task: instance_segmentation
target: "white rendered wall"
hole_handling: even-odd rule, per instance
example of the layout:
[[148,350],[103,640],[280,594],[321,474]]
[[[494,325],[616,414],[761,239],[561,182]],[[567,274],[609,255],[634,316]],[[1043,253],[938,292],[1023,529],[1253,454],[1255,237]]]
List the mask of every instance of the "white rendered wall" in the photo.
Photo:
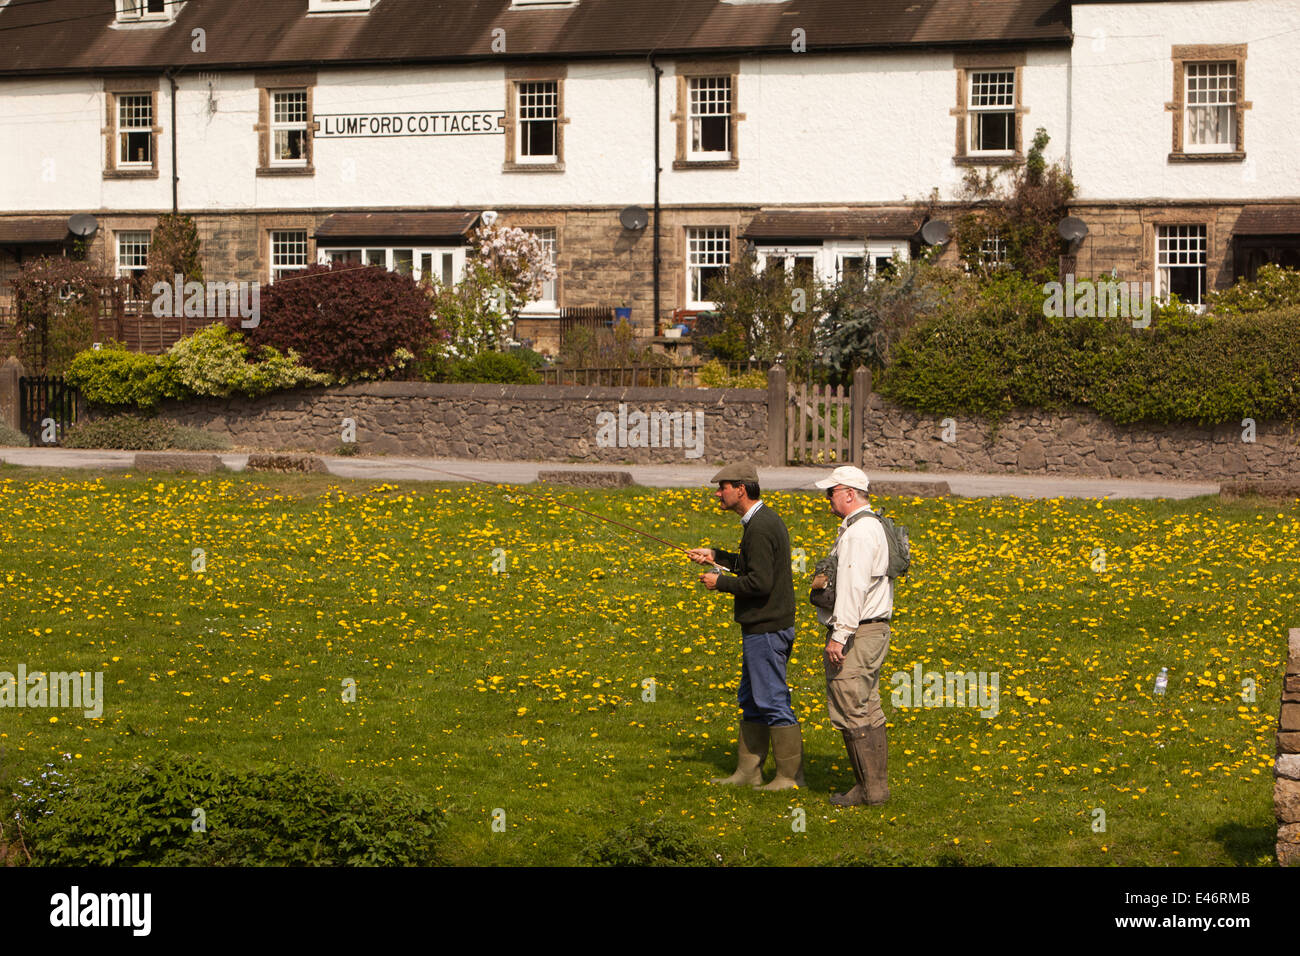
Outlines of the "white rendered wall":
[[[1300,194],[1294,159],[1300,148],[1300,130],[1296,110],[1300,73],[1296,50],[1300,37],[1300,3],[1295,0],[1204,0],[1200,2],[1079,5],[1073,7],[1074,28],[1071,154],[1080,199],[1111,200],[1155,199],[1191,200],[1290,197]],[[1172,114],[1164,107],[1173,98],[1173,44],[1248,44],[1243,78],[1245,98],[1253,107],[1245,112],[1245,162],[1168,162],[1172,146]]]
[[[639,62],[571,63],[565,83],[564,173],[503,173],[504,136],[488,135],[314,139],[314,176],[256,176],[258,100],[252,73],[180,76],[177,105],[181,209],[212,211],[315,208],[650,204],[653,196],[653,88],[649,66]],[[673,63],[663,62],[661,129],[662,201],[666,204],[888,203],[927,198],[936,186],[942,199],[952,198],[965,169],[953,165],[956,83],[951,52],[849,56],[799,55],[743,59],[737,86],[739,169],[674,170],[676,89]],[[0,80],[0,212],[148,211],[171,208],[170,86],[159,83],[158,179],[104,180],[104,94],[98,78]],[[319,70],[313,96],[315,114],[505,110],[506,82],[500,65],[474,67]],[[1065,150],[1067,50],[1029,51],[1023,74],[1023,135],[1027,145],[1038,125],[1050,132],[1049,160]]]

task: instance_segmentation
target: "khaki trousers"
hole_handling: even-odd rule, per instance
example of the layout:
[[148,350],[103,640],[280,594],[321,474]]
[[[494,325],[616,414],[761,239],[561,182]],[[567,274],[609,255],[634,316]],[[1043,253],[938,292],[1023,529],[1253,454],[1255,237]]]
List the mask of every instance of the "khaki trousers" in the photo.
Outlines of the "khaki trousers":
[[857,728],[882,726],[886,723],[879,692],[879,673],[888,651],[890,630],[887,622],[860,625],[844,647],[845,661],[838,670],[825,661],[829,716],[834,727],[842,731]]

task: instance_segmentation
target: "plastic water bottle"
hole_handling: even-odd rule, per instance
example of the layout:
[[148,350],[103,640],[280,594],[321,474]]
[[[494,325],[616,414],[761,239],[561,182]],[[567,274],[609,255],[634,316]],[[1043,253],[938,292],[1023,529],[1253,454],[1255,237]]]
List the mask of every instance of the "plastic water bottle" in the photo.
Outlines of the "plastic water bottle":
[[1155,682],[1154,693],[1157,695],[1165,695],[1168,684],[1168,679],[1167,675],[1168,671],[1168,667],[1163,667]]

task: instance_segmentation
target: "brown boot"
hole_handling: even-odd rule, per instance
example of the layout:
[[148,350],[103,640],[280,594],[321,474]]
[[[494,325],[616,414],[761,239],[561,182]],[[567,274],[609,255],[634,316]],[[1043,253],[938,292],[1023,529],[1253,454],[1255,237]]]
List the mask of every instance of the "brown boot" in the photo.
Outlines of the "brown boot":
[[890,793],[887,776],[887,743],[886,726],[882,724],[877,727],[870,728],[865,739],[867,744],[865,754],[866,784],[867,803],[873,805],[884,804],[889,799]]
[[770,734],[776,766],[776,777],[767,785],[754,788],[765,791],[777,791],[806,786],[803,773],[803,749],[800,723],[790,725],[770,727]]
[[865,751],[866,753],[866,739],[870,729],[865,727],[844,729],[841,732],[856,782],[854,787],[844,794],[833,794],[830,798],[831,803],[838,806],[855,806],[867,803]]
[[738,764],[735,772],[727,778],[711,778],[711,783],[758,786],[762,784],[762,768],[767,756],[769,741],[769,726],[760,722],[741,721],[738,739]]

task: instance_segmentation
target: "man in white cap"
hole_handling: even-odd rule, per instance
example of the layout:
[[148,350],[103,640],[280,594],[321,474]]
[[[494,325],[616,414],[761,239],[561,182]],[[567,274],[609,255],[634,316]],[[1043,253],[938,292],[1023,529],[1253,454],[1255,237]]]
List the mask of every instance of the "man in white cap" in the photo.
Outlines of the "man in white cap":
[[[700,581],[707,588],[734,595],[734,618],[742,631],[742,676],[737,698],[743,714],[739,729],[737,769],[731,776],[712,780],[716,783],[747,785],[774,792],[804,785],[801,727],[794,712],[786,672],[795,636],[795,603],[788,531],[780,516],[763,504],[756,467],[744,462],[725,467],[711,479],[719,485],[715,495],[722,509],[735,512],[741,518],[743,530],[738,552],[702,547],[691,549],[687,554],[694,561],[730,571],[731,575],[710,571],[700,574]],[[764,786],[761,772],[770,744],[775,757],[776,777]]]
[[[858,467],[840,466],[815,485],[825,491],[832,513],[842,519],[837,539],[829,557],[831,572],[814,578],[813,604],[818,605],[818,618],[828,629],[824,653],[830,721],[842,734],[857,783],[846,794],[833,794],[831,803],[843,806],[884,803],[888,800],[886,721],[879,695],[879,675],[889,644],[894,584],[887,573],[889,565],[888,540],[868,502],[868,476]],[[825,600],[818,601],[818,590],[826,587]]]

